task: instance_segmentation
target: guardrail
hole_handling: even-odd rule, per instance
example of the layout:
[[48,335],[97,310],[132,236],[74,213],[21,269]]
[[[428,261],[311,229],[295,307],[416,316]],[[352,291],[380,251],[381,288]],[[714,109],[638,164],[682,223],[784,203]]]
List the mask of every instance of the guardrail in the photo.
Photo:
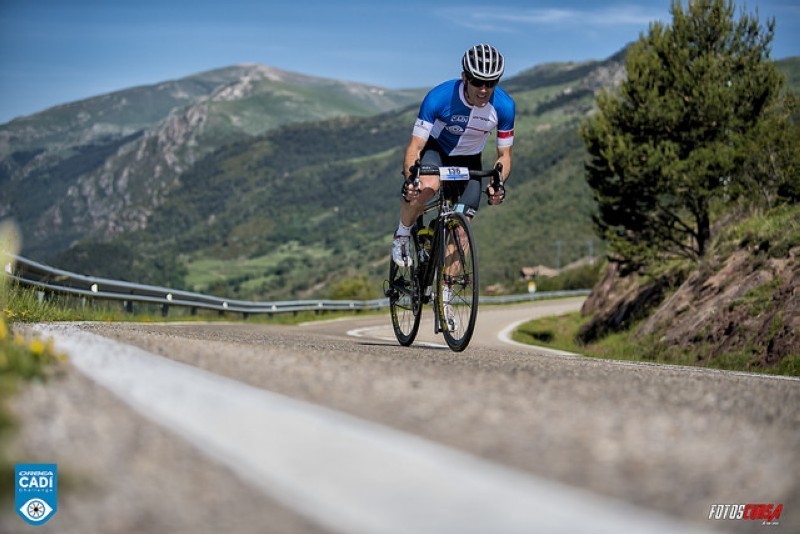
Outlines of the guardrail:
[[[189,307],[193,314],[199,309],[227,312],[242,313],[245,318],[252,314],[270,314],[301,311],[378,310],[390,306],[387,298],[368,300],[303,300],[263,302],[228,299],[193,292],[82,275],[58,269],[18,256],[12,256],[14,263],[5,265],[6,276],[20,284],[48,292],[58,293],[89,298],[121,301],[127,310],[133,312],[133,302],[161,305],[161,314],[166,317],[171,306]],[[540,299],[587,295],[591,290],[574,290],[503,296],[481,296],[480,303],[509,303]]]

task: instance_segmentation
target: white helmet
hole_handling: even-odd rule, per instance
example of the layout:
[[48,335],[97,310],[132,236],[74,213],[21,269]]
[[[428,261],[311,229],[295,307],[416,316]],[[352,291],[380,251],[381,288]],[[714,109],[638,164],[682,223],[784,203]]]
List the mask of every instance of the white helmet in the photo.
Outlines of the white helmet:
[[469,77],[486,81],[493,81],[498,80],[504,74],[504,58],[495,47],[485,44],[479,44],[467,50],[462,59],[462,64],[463,70]]

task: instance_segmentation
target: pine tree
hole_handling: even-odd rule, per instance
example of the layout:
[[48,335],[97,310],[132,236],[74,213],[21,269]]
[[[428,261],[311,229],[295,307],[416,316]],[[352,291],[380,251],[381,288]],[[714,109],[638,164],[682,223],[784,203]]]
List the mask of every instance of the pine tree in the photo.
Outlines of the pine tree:
[[746,146],[753,142],[753,133],[770,115],[767,111],[779,96],[784,80],[769,57],[775,22],[770,19],[764,28],[756,16],[743,12],[736,18],[733,3],[722,0],[690,0],[685,10],[679,1],[672,2],[672,24],[652,23],[648,32],[629,48],[626,60],[627,78],[618,89],[597,95],[598,112],[583,123],[580,130],[589,155],[585,175],[598,203],[595,225],[617,260],[636,268],[667,252],[693,258],[704,255],[711,236],[711,214],[715,203],[728,201],[753,187],[752,176],[745,175]]

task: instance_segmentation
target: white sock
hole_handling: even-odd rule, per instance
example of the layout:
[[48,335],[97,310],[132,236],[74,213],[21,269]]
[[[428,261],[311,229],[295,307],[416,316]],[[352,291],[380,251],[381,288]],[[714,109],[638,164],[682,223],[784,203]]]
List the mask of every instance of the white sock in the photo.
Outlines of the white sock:
[[400,222],[397,230],[395,235],[398,236],[410,236],[411,234],[411,227],[409,227],[405,226],[402,222]]

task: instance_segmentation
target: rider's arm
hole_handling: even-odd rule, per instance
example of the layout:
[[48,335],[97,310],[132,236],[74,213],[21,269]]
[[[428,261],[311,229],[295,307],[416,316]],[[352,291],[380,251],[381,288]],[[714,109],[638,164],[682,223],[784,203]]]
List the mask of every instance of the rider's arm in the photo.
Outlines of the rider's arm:
[[497,135],[497,153],[498,157],[497,162],[502,164],[502,178],[504,182],[508,179],[511,171],[511,150],[514,143],[515,104],[512,98],[506,93],[502,89],[498,88],[495,94],[498,114]]
[[502,182],[497,189],[490,183],[487,189],[490,205],[496,205],[502,203],[505,197],[505,190],[504,185],[510,175],[511,167],[511,145],[497,146],[498,156],[496,165],[502,165],[501,178]]
[[497,163],[502,163],[502,179],[504,183],[509,177],[511,171],[512,155],[512,146],[497,146]]
[[403,167],[403,175],[408,179],[409,168],[415,164],[420,159],[422,151],[426,143],[426,139],[421,138],[413,134],[405,153]]

